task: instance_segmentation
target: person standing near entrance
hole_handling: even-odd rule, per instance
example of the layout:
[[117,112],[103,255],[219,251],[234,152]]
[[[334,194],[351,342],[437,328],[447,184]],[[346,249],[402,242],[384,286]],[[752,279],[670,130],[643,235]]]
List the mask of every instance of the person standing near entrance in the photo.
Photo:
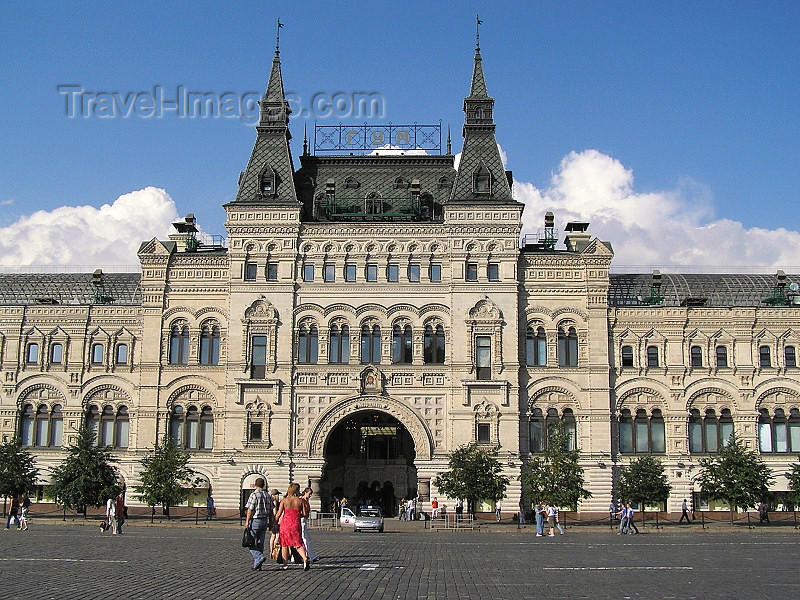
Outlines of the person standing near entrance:
[[501,509],[502,507],[501,502],[499,499],[496,501],[495,508],[495,513],[497,522],[500,522],[501,518]]
[[[308,517],[303,517],[301,521],[301,529],[302,539],[305,546],[308,558],[311,562],[316,562],[319,560],[319,556],[314,551],[311,544],[308,531]],[[311,487],[306,487],[303,492],[302,498],[306,506],[305,514],[310,515],[310,499],[313,495],[313,491]]]
[[214,506],[214,500],[211,494],[210,488],[207,499],[206,514],[206,520],[212,520],[213,515],[215,511]]
[[434,497],[433,501],[431,502],[432,514],[432,518],[434,519],[438,519],[439,517],[439,507],[438,498]]
[[759,524],[766,522],[766,524],[769,524],[768,507],[763,501],[757,507],[759,518]]
[[264,478],[258,477],[255,482],[255,489],[249,497],[245,506],[246,510],[245,528],[250,528],[256,540],[256,547],[249,549],[254,560],[252,570],[260,570],[263,563],[266,559],[264,552],[264,541],[273,513],[272,499],[264,490],[266,483]]
[[541,538],[544,534],[544,520],[546,512],[545,507],[541,501],[537,501],[534,508],[534,512],[536,524],[536,536]]
[[686,519],[688,523],[691,523],[691,519],[688,513],[688,509],[687,500],[684,498],[682,502],[682,514],[678,524],[682,523],[684,518]]

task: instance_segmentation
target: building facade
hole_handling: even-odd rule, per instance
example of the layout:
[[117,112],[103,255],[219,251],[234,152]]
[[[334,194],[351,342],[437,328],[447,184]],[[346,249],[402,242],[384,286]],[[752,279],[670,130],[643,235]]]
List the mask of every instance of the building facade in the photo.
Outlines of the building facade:
[[139,461],[165,435],[194,455],[190,464],[205,481],[188,502],[203,505],[210,487],[220,508],[238,508],[259,475],[281,490],[292,480],[315,487],[317,508],[334,496],[381,503],[391,515],[401,497],[443,498],[433,484],[454,449],[471,441],[496,447],[511,483],[504,506],[516,506],[522,493],[517,477],[526,462],[546,446],[547,425],[561,420],[579,448],[592,496],[578,507],[585,512],[606,512],[620,466],[645,453],[662,459],[673,487],[666,510],[677,511],[683,498],[697,493],[698,458],[717,451],[735,429],[748,447],[758,450],[776,475],[774,502],[788,486],[783,474],[800,452],[800,394],[797,276],[613,274],[611,245],[588,235],[586,223],[570,223],[561,248],[548,212],[541,235],[520,243],[522,204],[513,199],[511,173],[504,170],[495,137],[494,102],[486,88],[480,51],[476,48],[469,96],[464,99],[463,149],[458,163],[449,146],[440,154],[381,152],[383,144],[417,147],[402,128],[349,132],[379,148],[373,153],[324,153],[305,144],[297,169],[290,151],[289,112],[277,50],[261,106],[255,144],[234,201],[226,204],[227,244],[201,243],[192,216],[176,224],[171,239],[144,242],[139,251],[141,274],[0,275],[0,433],[5,441],[17,435],[35,454],[41,471],[40,499],[46,500],[49,475],[83,422],[95,428],[100,443],[114,446],[122,479],[128,486],[138,483]]

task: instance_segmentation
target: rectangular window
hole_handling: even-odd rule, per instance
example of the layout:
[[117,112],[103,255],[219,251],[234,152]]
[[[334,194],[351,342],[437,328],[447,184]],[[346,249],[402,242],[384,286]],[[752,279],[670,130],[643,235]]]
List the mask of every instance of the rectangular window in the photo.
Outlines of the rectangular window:
[[647,348],[647,361],[648,367],[658,367],[659,365],[658,354],[658,350],[655,346],[651,346]]
[[278,281],[278,263],[267,263],[266,270],[266,277],[267,281]]
[[61,364],[63,359],[63,348],[62,344],[58,343],[51,346],[51,364]]
[[376,282],[378,277],[378,265],[374,264],[367,264],[366,269],[366,281],[371,282]]
[[324,282],[335,282],[335,264],[324,264]]
[[709,422],[706,418],[705,431],[706,451],[710,453],[716,453],[718,450],[718,430],[716,422]]
[[499,270],[499,263],[489,263],[487,269],[487,273],[489,281],[500,281]]
[[201,448],[208,450],[213,449],[213,428],[214,424],[212,420],[205,421],[201,421],[200,427],[201,431]]
[[399,279],[399,265],[393,264],[389,264],[387,267],[387,281],[392,282],[397,282]]
[[761,367],[771,367],[771,359],[770,350],[769,346],[761,346],[759,350],[759,361]]
[[100,434],[101,438],[100,443],[101,446],[108,446],[113,445],[114,421],[111,419],[106,419],[102,421]]
[[345,281],[352,282],[356,281],[356,268],[357,268],[355,264],[345,264]]
[[466,268],[466,275],[465,277],[466,281],[477,281],[478,277],[478,267],[477,263],[467,263]]
[[314,282],[314,264],[307,264],[303,266],[303,281],[308,282]]
[[36,442],[36,446],[47,447],[49,439],[49,434],[48,421],[45,419],[41,420],[37,420]]
[[491,379],[491,340],[489,336],[477,336],[475,343],[476,365],[477,379],[486,380]]
[[543,448],[542,429],[542,424],[541,420],[531,420],[529,424],[529,446],[530,452],[541,452]]
[[194,449],[199,449],[199,422],[195,420],[190,420],[186,423],[187,441],[187,448]]
[[759,443],[759,447],[762,452],[772,452],[772,428],[771,423],[758,423]]
[[51,447],[58,447],[62,446],[63,440],[63,419],[58,418],[51,421],[52,425],[51,436]]
[[788,438],[787,423],[785,422],[777,422],[773,424],[775,432],[775,452],[788,452]]
[[688,427],[689,433],[689,451],[693,453],[699,453],[703,451],[702,440],[702,423],[690,422]]
[[477,424],[477,441],[480,443],[490,443],[490,424]]
[[245,262],[245,275],[244,277],[246,281],[255,281],[257,277],[257,264],[253,262]]
[[411,264],[408,268],[408,278],[410,282],[420,282],[420,269],[419,265]]
[[251,377],[254,379],[264,379],[266,375],[266,362],[267,340],[267,336],[254,336],[252,339],[252,359],[251,364],[252,368]]
[[690,363],[692,367],[702,367],[702,350],[700,346],[692,346],[690,350]]
[[641,453],[647,453],[649,450],[649,446],[648,423],[646,422],[635,422],[636,436],[636,452]]
[[254,423],[250,423],[249,437],[250,441],[262,441],[262,423],[256,423],[252,422]]
[[431,264],[429,273],[431,282],[441,282],[441,265],[435,264]]
[[791,452],[800,452],[800,423],[796,422],[789,422],[789,440]]
[[662,421],[651,421],[650,427],[652,452],[658,453],[662,453],[666,452],[665,429],[665,423]]

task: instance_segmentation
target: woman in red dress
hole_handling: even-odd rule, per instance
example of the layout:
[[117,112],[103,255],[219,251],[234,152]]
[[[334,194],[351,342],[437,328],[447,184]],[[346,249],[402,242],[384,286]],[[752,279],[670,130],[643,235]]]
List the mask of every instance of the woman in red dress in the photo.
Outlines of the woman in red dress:
[[282,547],[282,554],[284,562],[283,569],[287,570],[290,553],[290,548],[296,548],[303,560],[303,571],[309,570],[310,564],[302,539],[301,528],[301,518],[308,518],[308,505],[300,498],[299,493],[300,486],[296,482],[289,485],[286,495],[280,503],[276,516],[280,526],[280,543]]

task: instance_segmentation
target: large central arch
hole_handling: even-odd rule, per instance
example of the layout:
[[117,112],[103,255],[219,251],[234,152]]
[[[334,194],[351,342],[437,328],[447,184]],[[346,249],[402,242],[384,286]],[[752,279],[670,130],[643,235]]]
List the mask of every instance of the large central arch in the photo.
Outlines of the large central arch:
[[380,396],[359,396],[344,400],[331,407],[321,416],[309,437],[308,451],[311,458],[322,458],[324,462],[320,484],[320,493],[324,504],[328,498],[347,498],[351,503],[380,505],[387,516],[395,515],[400,497],[415,497],[418,492],[416,460],[430,458],[432,451],[432,437],[424,423],[412,409],[392,398]]
[[366,411],[378,411],[392,416],[402,423],[412,437],[418,459],[430,460],[433,452],[433,439],[425,423],[416,412],[403,403],[387,396],[359,396],[347,399],[333,405],[323,413],[315,425],[309,437],[308,448],[309,458],[324,458],[324,452],[326,441],[333,428],[343,420],[354,413]]

